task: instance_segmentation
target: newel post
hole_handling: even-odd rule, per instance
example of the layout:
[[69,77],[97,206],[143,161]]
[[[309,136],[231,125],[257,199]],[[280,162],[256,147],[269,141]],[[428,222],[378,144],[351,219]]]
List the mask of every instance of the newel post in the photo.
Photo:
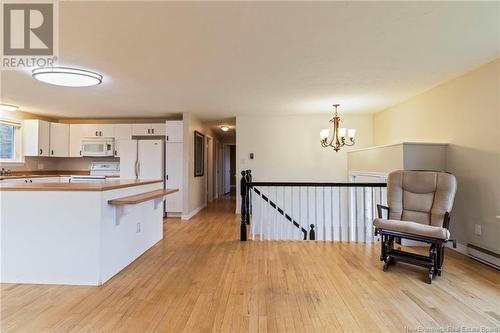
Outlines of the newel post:
[[309,240],[315,240],[315,231],[314,229],[315,225],[313,224],[310,225]]
[[248,194],[247,187],[247,182],[246,171],[241,171],[240,189],[241,199],[241,214],[240,237],[240,241],[246,241],[247,239],[247,226],[246,228],[247,223],[248,213],[247,198]]

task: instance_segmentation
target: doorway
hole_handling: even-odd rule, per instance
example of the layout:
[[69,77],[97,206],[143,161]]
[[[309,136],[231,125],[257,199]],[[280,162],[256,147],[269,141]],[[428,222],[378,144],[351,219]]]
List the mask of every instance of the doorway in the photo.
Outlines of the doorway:
[[213,137],[207,136],[206,145],[207,159],[206,157],[207,165],[207,175],[206,184],[207,202],[212,202],[216,196],[215,191],[214,178],[215,180],[214,171],[214,142]]
[[227,194],[232,192],[236,190],[236,145],[232,144],[225,144],[223,149],[224,153],[224,158],[223,156],[224,164],[224,193]]

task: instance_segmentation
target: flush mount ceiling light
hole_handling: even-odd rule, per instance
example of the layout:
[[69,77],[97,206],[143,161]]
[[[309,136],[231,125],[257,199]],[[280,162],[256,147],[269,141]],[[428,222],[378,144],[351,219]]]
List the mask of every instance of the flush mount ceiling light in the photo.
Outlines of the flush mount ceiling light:
[[13,112],[11,111],[16,111],[19,107],[14,105],[6,104],[1,103],[0,106],[0,110],[4,111]]
[[103,76],[97,73],[86,70],[68,67],[43,67],[32,70],[32,76],[36,79],[43,82],[55,85],[69,87],[84,87],[98,85],[102,83]]
[[[338,108],[341,104],[334,104],[334,113],[332,119],[328,122],[330,122],[330,128],[321,130],[320,133],[321,143],[322,147],[331,147],[337,152],[344,146],[353,146],[355,143],[355,137],[356,129],[352,129],[340,128],[340,124],[342,120],[338,114]],[[349,141],[346,141],[346,131],[348,137]]]
[[229,131],[230,128],[226,125],[222,125],[221,124],[220,129],[225,132]]

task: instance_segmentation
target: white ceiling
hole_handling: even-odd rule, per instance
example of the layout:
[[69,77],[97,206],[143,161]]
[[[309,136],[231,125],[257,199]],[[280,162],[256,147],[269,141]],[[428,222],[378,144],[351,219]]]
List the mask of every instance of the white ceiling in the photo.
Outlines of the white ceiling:
[[206,2],[60,2],[60,63],[98,71],[105,76],[103,85],[90,88],[65,88],[52,86],[33,80],[27,72],[3,71],[1,81],[1,95],[4,102],[20,105],[24,111],[60,117],[156,117],[181,112],[192,112],[206,120],[220,119],[241,114],[281,114],[329,112],[331,103],[342,103],[342,112],[375,112],[399,102],[500,56],[499,45],[499,2]]

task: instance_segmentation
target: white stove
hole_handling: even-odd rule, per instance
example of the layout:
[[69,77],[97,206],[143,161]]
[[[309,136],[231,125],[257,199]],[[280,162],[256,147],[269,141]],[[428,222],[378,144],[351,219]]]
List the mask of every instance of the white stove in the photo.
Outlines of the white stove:
[[105,182],[107,177],[120,177],[120,162],[91,162],[90,167],[90,175],[79,175],[71,176],[70,181],[71,183],[78,182]]
[[119,177],[120,175],[120,162],[91,162],[90,167],[90,175],[93,176],[108,176]]

